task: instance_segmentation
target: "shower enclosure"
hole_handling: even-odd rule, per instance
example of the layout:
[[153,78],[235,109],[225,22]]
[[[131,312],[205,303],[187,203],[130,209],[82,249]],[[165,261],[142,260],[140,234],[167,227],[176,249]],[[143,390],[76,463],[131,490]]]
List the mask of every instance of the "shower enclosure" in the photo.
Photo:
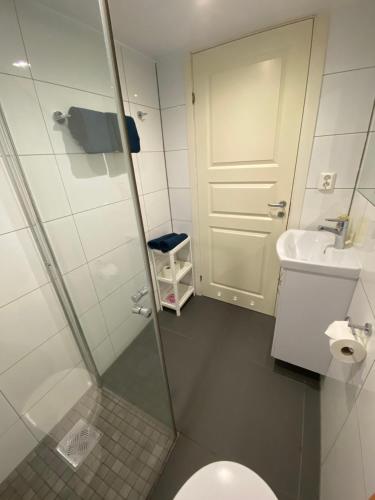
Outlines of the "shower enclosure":
[[[141,147],[154,151],[142,123],[142,106],[147,105],[152,119],[147,126],[160,130],[159,102],[142,102],[143,92],[128,94],[128,85],[134,78],[128,61],[136,56],[131,49],[113,40],[107,3],[81,0],[71,3],[48,0],[0,0],[0,193],[0,265],[2,286],[0,292],[0,452],[3,458],[0,467],[0,498],[47,497],[90,498],[145,498],[161,470],[176,434],[156,315],[157,310],[149,265],[136,176],[132,161],[137,162],[137,154],[130,155],[124,115],[133,115],[140,134]],[[95,141],[99,152],[92,153],[71,134],[70,108],[110,114],[117,125],[106,134],[116,134],[121,146],[111,151],[100,151],[101,135]],[[92,123],[82,120],[81,136],[93,134]],[[157,98],[156,78],[151,73],[147,86]]]

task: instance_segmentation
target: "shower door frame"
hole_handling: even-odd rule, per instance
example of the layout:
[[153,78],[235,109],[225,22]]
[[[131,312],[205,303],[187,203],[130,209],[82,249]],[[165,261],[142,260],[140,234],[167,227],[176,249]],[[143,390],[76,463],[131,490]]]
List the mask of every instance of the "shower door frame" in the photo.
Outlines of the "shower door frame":
[[130,142],[124,119],[125,112],[117,63],[115,45],[111,21],[110,9],[108,0],[98,0],[101,18],[103,35],[105,44],[110,75],[113,87],[117,118],[124,155],[127,160],[126,165],[129,176],[129,182],[132,199],[135,210],[135,215],[140,245],[145,267],[145,271],[148,283],[150,288],[149,291],[155,335],[157,344],[162,371],[163,378],[166,386],[168,402],[174,436],[176,439],[178,433],[175,420],[167,371],[158,318],[157,316],[158,310],[156,302],[146,240],[136,182],[135,171],[131,154]]

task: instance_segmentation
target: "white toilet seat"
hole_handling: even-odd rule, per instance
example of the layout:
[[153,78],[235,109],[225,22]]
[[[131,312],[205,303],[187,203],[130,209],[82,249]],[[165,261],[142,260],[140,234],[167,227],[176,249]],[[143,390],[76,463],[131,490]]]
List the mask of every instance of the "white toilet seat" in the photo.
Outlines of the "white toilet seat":
[[176,495],[174,500],[271,500],[277,500],[277,498],[265,481],[252,470],[235,462],[221,461],[207,465],[196,472],[182,487]]

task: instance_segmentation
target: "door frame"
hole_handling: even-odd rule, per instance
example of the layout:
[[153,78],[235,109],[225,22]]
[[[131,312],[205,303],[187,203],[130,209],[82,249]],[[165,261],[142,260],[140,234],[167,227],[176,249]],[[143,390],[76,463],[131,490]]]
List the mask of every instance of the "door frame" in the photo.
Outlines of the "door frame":
[[[319,107],[321,90],[323,78],[328,36],[329,19],[327,14],[319,15],[306,17],[250,33],[235,40],[224,41],[216,46],[218,46],[259,33],[268,31],[277,28],[309,19],[313,19],[313,29],[308,76],[301,128],[291,198],[289,214],[287,222],[287,229],[299,227],[303,204],[316,123]],[[200,276],[201,272],[201,252],[199,222],[198,178],[196,156],[194,106],[192,101],[193,83],[192,58],[194,54],[207,50],[214,47],[208,47],[201,50],[192,52],[185,65],[186,101],[188,163],[191,185],[192,217],[192,228],[196,293],[202,295]]]

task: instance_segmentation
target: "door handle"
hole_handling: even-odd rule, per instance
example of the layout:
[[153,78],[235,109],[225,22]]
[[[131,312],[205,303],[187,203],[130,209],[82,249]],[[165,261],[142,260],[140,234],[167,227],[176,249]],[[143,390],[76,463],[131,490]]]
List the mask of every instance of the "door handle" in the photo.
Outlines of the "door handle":
[[268,206],[274,208],[285,208],[287,204],[288,203],[284,200],[281,201],[276,203],[268,203]]

